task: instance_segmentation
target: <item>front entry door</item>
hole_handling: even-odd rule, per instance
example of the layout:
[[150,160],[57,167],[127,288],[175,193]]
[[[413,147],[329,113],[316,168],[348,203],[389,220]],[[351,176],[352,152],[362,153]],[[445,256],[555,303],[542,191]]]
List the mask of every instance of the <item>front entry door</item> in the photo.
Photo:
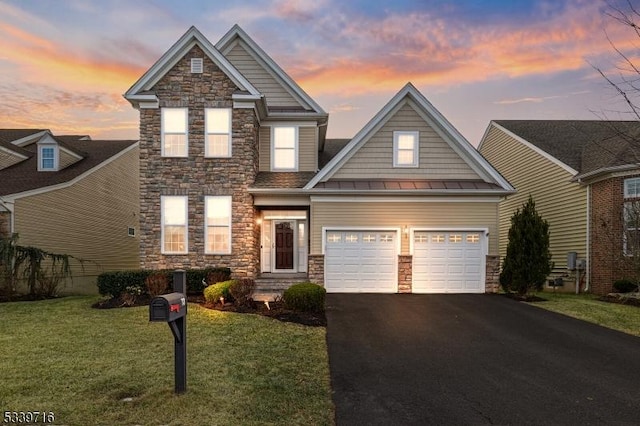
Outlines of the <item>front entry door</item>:
[[275,270],[290,270],[294,269],[294,222],[288,221],[283,221],[281,222],[276,222],[275,227]]

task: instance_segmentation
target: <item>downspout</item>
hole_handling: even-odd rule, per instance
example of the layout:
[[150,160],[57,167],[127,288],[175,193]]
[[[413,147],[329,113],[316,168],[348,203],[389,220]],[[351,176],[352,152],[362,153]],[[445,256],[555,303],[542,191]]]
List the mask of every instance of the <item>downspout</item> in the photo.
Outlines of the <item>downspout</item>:
[[587,185],[587,217],[586,240],[586,262],[585,273],[585,283],[584,292],[588,293],[590,289],[590,270],[591,266],[590,257],[590,228],[591,218],[590,214],[591,196],[591,185]]

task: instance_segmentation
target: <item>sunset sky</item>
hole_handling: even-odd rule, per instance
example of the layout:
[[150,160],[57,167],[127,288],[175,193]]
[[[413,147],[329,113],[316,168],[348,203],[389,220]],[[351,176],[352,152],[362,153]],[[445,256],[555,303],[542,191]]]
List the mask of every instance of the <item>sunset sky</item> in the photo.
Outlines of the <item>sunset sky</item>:
[[595,119],[604,114],[611,119],[633,119],[617,112],[627,110],[610,86],[593,70],[591,63],[616,76],[618,58],[606,37],[632,58],[639,57],[640,38],[632,31],[602,14],[607,5],[601,0],[395,0],[301,0],[218,1],[84,0],[0,0],[0,128],[48,128],[57,134],[90,134],[94,139],[138,137],[138,114],[121,95],[193,24],[214,44],[236,22],[330,114],[328,137],[351,137],[409,80],[476,146],[491,119]]

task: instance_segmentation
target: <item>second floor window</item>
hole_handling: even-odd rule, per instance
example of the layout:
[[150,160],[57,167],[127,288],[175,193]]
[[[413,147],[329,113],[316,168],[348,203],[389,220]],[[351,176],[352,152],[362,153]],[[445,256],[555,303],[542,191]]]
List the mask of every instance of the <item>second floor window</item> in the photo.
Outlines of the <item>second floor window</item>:
[[187,130],[188,112],[188,108],[162,108],[161,125],[162,133],[161,137],[162,141],[162,156],[167,157],[188,157],[188,134]]
[[419,133],[415,131],[395,131],[393,134],[393,148],[394,152],[393,163],[393,167],[418,167],[419,139]]
[[275,171],[297,171],[298,166],[297,162],[298,134],[297,128],[293,126],[278,126],[273,128],[272,135],[271,169]]
[[57,147],[44,145],[39,147],[39,165],[38,170],[43,171],[53,171],[57,170],[57,162],[56,153]]
[[231,157],[231,108],[207,108],[205,111],[205,157]]

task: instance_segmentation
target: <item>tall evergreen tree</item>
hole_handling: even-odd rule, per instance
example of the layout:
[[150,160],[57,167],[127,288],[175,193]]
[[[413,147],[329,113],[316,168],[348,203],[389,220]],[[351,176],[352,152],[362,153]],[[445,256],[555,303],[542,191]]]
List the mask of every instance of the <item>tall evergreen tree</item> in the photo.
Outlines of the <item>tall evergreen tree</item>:
[[518,209],[511,218],[511,226],[508,236],[507,252],[500,278],[500,283],[506,292],[514,291],[521,295],[525,295],[535,290],[542,290],[543,285],[553,266],[549,245],[549,223],[536,212],[534,200],[530,195],[528,201],[522,206],[522,210]]

